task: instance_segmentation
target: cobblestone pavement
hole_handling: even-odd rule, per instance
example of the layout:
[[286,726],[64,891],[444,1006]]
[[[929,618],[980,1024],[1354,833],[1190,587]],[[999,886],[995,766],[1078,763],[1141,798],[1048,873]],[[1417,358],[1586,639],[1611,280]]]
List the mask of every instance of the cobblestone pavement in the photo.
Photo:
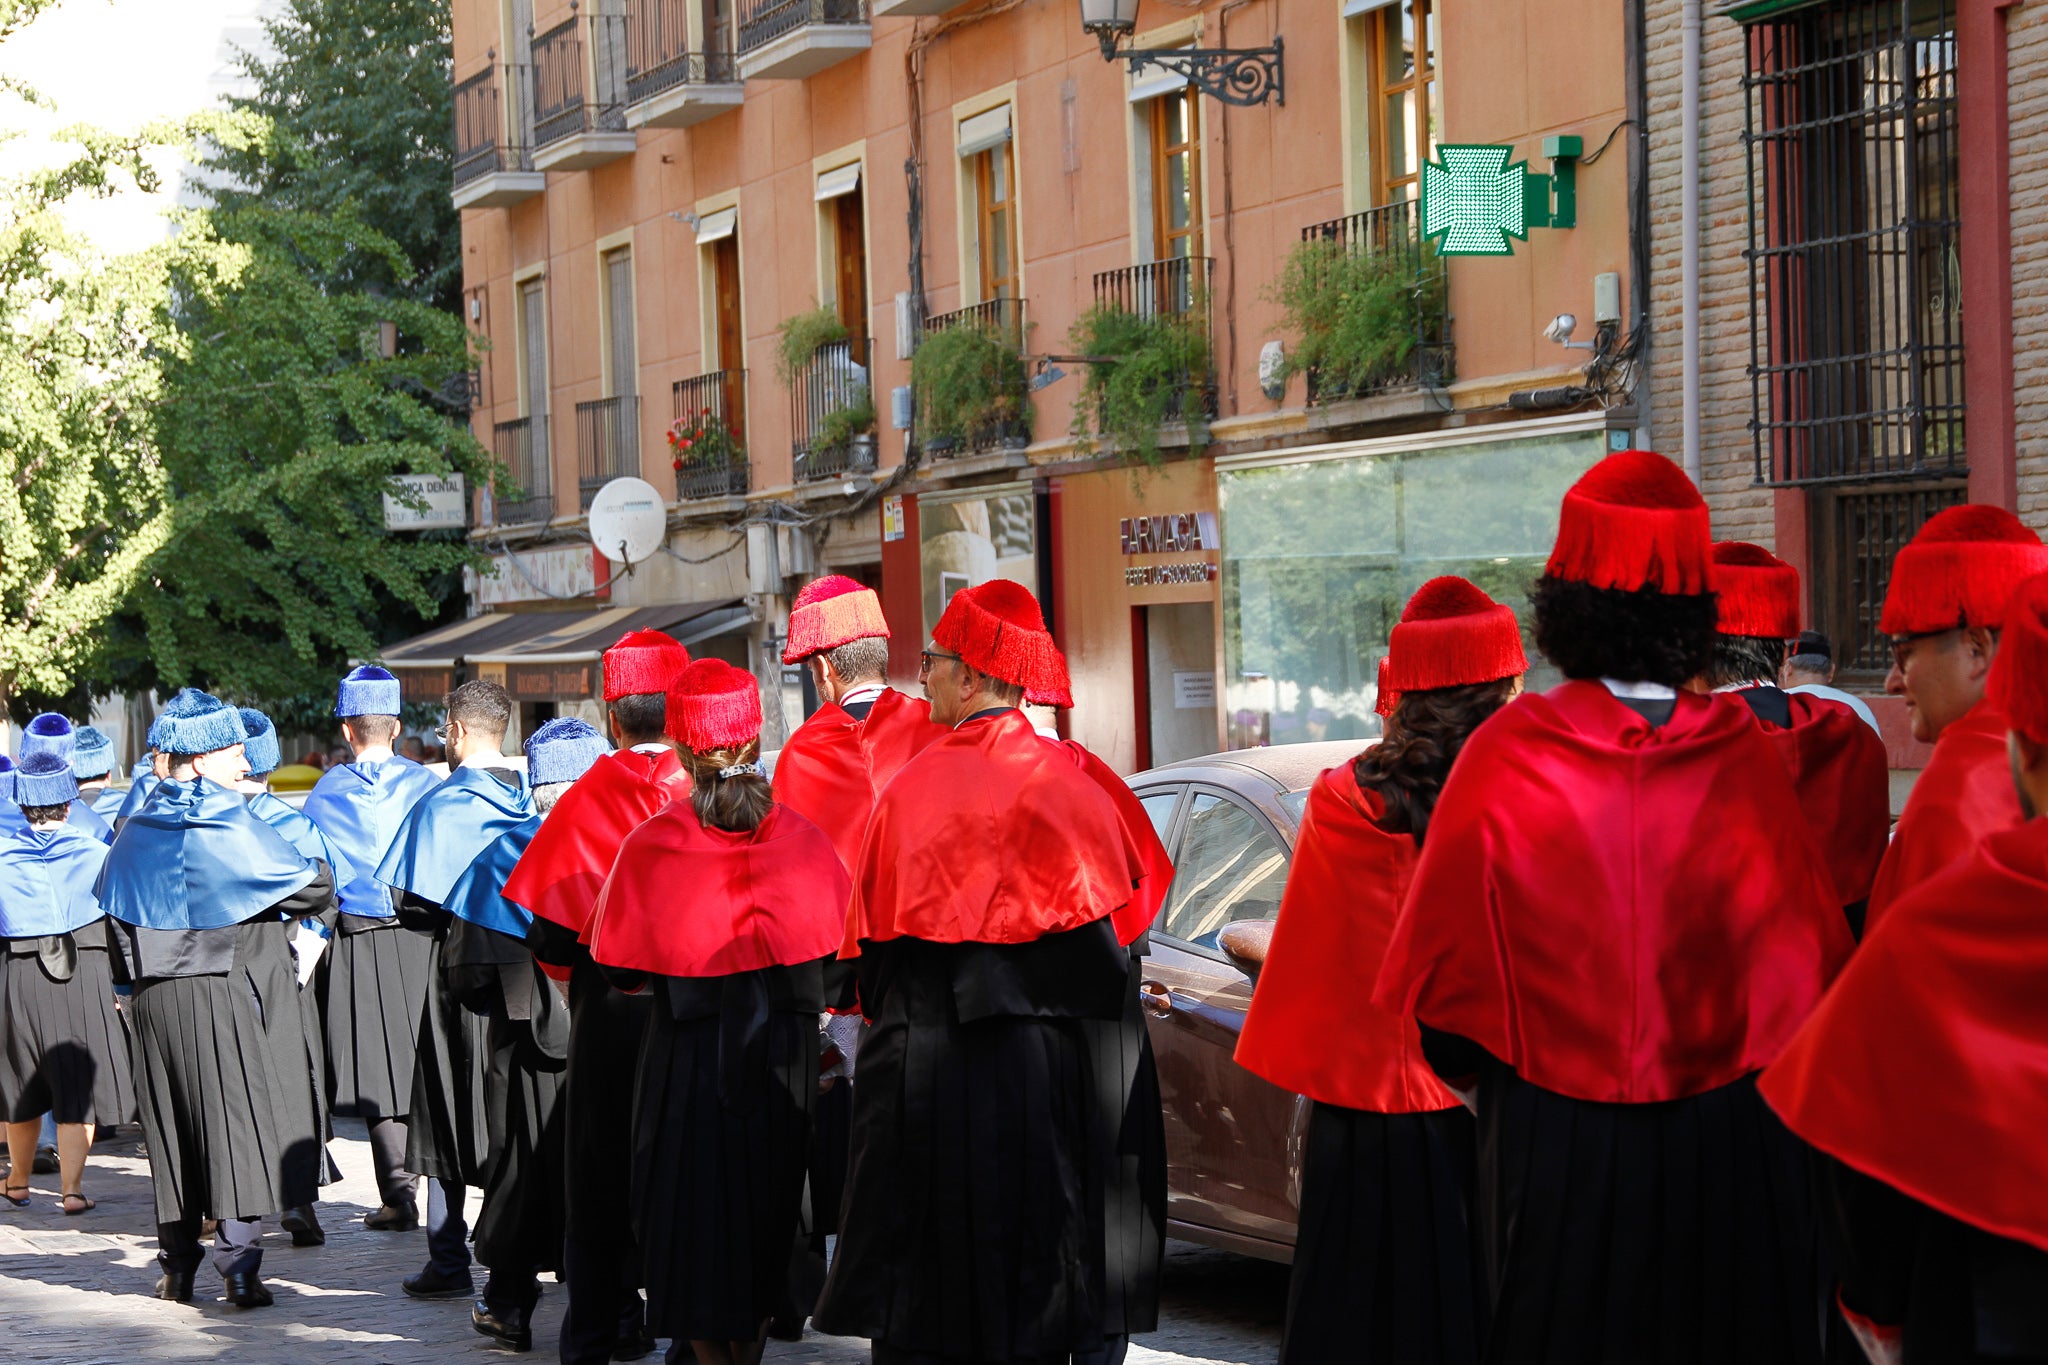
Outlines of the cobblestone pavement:
[[[402,1295],[398,1281],[425,1263],[424,1233],[374,1233],[361,1227],[360,1217],[377,1203],[362,1125],[339,1119],[332,1150],[345,1178],[322,1192],[326,1246],[296,1250],[272,1224],[265,1235],[264,1277],[278,1298],[276,1307],[243,1313],[212,1300],[221,1292],[219,1277],[204,1266],[193,1305],[166,1304],[149,1297],[156,1275],[153,1211],[147,1165],[130,1130],[93,1148],[84,1187],[99,1206],[81,1218],[61,1215],[55,1176],[33,1177],[34,1203],[27,1209],[0,1208],[0,1361],[91,1365],[156,1361],[318,1362],[347,1361],[355,1365],[404,1365],[506,1356],[472,1332],[465,1302],[417,1302]],[[1285,1268],[1178,1243],[1170,1244],[1162,1329],[1133,1345],[1131,1365],[1262,1365],[1276,1357],[1286,1286]],[[813,1335],[798,1343],[771,1343],[766,1359],[785,1365],[862,1365],[869,1356],[862,1341]],[[536,1359],[551,1358],[565,1291],[549,1282],[535,1318]]]

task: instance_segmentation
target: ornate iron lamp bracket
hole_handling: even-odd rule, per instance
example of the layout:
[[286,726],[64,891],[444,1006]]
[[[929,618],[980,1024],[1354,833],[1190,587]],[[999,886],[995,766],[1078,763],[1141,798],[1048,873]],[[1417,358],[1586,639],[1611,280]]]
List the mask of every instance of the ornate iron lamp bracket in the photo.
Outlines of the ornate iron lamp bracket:
[[1238,106],[1256,106],[1270,100],[1284,106],[1283,40],[1277,35],[1271,47],[1247,49],[1174,48],[1170,49],[1118,49],[1115,35],[1107,30],[1096,30],[1105,61],[1125,60],[1134,77],[1150,65],[1185,77],[1197,89],[1225,103]]

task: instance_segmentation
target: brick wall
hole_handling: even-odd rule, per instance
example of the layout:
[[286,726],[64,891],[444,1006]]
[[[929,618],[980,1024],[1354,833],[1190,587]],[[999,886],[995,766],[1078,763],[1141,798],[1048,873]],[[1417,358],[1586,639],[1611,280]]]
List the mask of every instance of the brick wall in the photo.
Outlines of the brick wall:
[[2048,206],[2048,105],[2048,6],[2033,3],[2008,10],[2009,105],[2015,405],[2019,514],[2031,527],[2048,533]]

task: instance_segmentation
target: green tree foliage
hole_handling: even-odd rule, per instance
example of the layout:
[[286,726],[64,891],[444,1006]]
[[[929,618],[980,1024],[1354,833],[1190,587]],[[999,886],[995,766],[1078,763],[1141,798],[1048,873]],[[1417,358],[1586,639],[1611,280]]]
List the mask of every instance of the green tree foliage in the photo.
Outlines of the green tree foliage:
[[319,216],[349,212],[380,229],[400,251],[395,259],[373,252],[339,260],[336,286],[381,289],[454,311],[459,305],[462,260],[458,215],[449,196],[453,163],[451,94],[452,40],[447,0],[290,0],[283,12],[264,24],[275,55],[242,55],[240,68],[256,87],[255,95],[231,101],[232,108],[268,121],[274,132],[265,142],[217,145],[205,157],[214,203],[223,210],[262,208]]

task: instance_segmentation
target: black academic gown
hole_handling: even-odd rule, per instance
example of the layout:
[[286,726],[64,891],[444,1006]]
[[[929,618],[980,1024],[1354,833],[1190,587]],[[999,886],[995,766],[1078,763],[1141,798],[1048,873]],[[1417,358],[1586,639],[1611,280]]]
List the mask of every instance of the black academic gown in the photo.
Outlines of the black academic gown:
[[458,993],[451,988],[447,967],[448,941],[457,919],[441,907],[410,893],[397,894],[398,916],[406,928],[429,936],[427,976],[407,1118],[406,1169],[421,1176],[481,1187],[487,1178],[490,1150],[490,1128],[485,1075],[491,1053],[490,1016],[465,1008]]
[[129,1032],[113,1003],[119,960],[113,949],[110,921],[99,919],[67,934],[0,940],[0,1118],[23,1123],[51,1113],[57,1123],[115,1124],[133,1121],[136,1103]]

